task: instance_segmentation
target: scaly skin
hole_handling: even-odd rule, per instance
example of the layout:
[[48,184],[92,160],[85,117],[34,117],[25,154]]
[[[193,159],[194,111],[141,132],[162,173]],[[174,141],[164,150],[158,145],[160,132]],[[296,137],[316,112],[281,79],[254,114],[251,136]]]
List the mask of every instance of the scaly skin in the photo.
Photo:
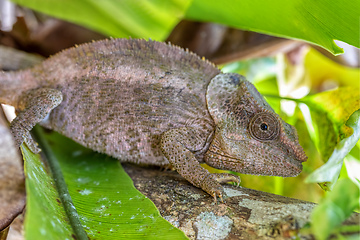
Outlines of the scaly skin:
[[294,176],[300,173],[306,157],[298,141],[295,129],[281,120],[252,85],[238,74],[222,74],[213,64],[177,47],[158,42],[139,40],[114,39],[90,43],[66,50],[50,58],[34,68],[24,71],[5,73],[0,71],[0,102],[13,105],[20,113],[10,126],[17,144],[20,145],[24,139],[34,152],[39,151],[29,137],[29,130],[37,123],[54,130],[93,150],[113,156],[123,162],[129,162],[164,166],[170,164],[187,180],[216,198],[224,195],[221,183],[231,181],[239,183],[240,179],[232,174],[212,174],[201,167],[199,163],[204,162],[221,169],[253,174],[285,176]]

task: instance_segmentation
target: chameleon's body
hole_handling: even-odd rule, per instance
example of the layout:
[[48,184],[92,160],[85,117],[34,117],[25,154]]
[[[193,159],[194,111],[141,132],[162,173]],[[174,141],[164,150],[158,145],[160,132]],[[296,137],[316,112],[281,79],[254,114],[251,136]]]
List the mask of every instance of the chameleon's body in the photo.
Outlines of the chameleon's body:
[[186,179],[215,197],[223,194],[219,182],[233,181],[238,182],[238,178],[229,174],[211,174],[200,166],[199,162],[205,162],[215,167],[244,173],[268,175],[295,176],[300,172],[306,157],[298,143],[296,131],[277,116],[254,87],[241,76],[236,74],[223,74],[212,64],[180,48],[158,42],[139,40],[116,39],[85,44],[78,47],[63,51],[31,69],[17,72],[0,72],[0,102],[12,105],[21,112],[10,126],[18,146],[24,139],[35,150],[27,132],[37,123],[44,119],[41,124],[62,134],[94,150],[110,155],[123,161],[146,164],[165,165],[171,164]]

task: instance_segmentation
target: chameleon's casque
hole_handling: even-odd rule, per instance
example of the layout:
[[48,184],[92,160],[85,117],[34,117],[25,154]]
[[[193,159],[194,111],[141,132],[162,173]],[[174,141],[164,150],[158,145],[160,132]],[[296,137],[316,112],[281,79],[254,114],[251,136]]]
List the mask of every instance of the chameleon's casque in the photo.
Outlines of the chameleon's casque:
[[18,146],[24,140],[36,152],[28,132],[37,122],[66,136],[93,150],[110,155],[124,162],[161,165],[171,164],[178,172],[194,185],[201,188],[213,196],[222,196],[223,190],[220,183],[230,181],[240,182],[239,178],[230,174],[211,174],[198,163],[205,162],[217,168],[252,174],[287,176],[296,176],[302,169],[302,162],[307,159],[298,141],[296,130],[281,119],[271,108],[251,83],[238,74],[223,74],[214,65],[192,53],[178,47],[159,42],[140,40],[114,39],[90,43],[66,50],[50,58],[34,68],[16,72],[0,72],[0,102],[15,106],[20,113],[10,126]]

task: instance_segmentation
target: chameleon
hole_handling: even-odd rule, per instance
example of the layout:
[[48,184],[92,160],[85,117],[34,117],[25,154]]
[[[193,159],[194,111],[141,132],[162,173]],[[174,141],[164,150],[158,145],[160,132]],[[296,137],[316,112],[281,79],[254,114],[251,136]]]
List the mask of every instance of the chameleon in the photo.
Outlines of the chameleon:
[[241,183],[239,177],[229,173],[211,173],[199,164],[204,163],[214,168],[247,174],[290,177],[298,175],[302,170],[302,163],[308,159],[299,143],[296,129],[282,120],[274,111],[254,86],[241,75],[234,73],[222,73],[215,65],[191,52],[167,43],[140,39],[108,39],[79,45],[63,51],[51,57],[34,67],[20,71],[0,72],[0,103],[14,106],[18,114],[9,125],[17,147],[25,142],[35,154],[40,151],[29,132],[37,123],[58,132],[92,150],[109,155],[121,161],[146,165],[171,166],[190,183],[206,192],[215,198],[226,196],[222,184],[229,182]]

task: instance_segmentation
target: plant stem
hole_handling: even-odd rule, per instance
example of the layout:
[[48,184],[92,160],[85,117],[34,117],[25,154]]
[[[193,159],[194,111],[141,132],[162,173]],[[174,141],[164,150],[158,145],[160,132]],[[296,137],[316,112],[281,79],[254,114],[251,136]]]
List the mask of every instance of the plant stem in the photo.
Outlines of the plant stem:
[[48,143],[44,137],[44,132],[42,128],[38,126],[34,126],[33,133],[43,152],[42,156],[47,162],[50,168],[57,189],[59,194],[59,197],[64,207],[65,212],[70,222],[70,224],[76,236],[76,239],[83,240],[87,240],[89,239],[79,219],[79,216],[74,206],[70,195],[58,161],[54,155]]

